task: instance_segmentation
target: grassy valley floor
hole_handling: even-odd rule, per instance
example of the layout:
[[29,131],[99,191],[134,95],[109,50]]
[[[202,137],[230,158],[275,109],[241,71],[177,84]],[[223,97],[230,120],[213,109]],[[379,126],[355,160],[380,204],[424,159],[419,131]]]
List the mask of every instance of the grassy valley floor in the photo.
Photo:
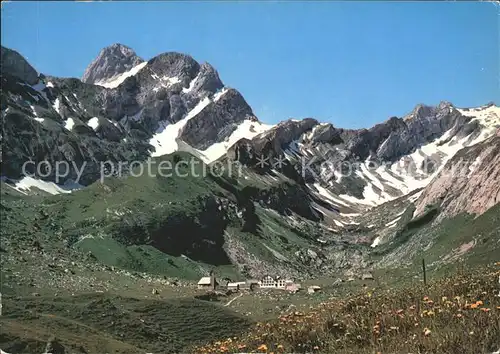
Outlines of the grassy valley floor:
[[259,322],[245,335],[234,338],[221,338],[209,345],[196,348],[195,353],[238,353],[242,352],[281,353],[453,353],[467,354],[492,353],[500,348],[500,287],[498,280],[500,273],[500,262],[494,267],[480,268],[436,281],[426,287],[419,283],[399,288],[383,289],[366,288],[362,294],[343,299],[333,298],[304,310],[293,310],[280,316],[274,320]]
[[[500,348],[500,303],[498,278],[500,274],[500,262],[434,280],[426,287],[418,280],[401,284],[346,282],[336,286],[324,286],[321,292],[308,295],[304,290],[294,295],[281,291],[264,290],[228,295],[220,294],[207,301],[206,292],[188,283],[174,285],[154,280],[130,278],[121,273],[105,273],[114,279],[107,291],[68,294],[48,289],[27,296],[3,295],[3,312],[0,318],[0,348],[8,353],[43,353],[47,346],[64,348],[64,353],[344,353],[491,353]],[[130,280],[126,287],[118,287],[126,278]]]

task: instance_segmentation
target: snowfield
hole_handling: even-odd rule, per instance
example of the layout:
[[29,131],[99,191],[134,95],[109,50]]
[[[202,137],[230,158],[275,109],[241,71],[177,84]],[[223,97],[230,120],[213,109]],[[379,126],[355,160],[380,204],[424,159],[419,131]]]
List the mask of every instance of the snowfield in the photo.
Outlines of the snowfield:
[[102,87],[111,88],[115,88],[117,87],[127,79],[127,78],[135,75],[142,69],[146,66],[147,62],[142,62],[144,63],[139,64],[128,71],[114,77],[105,81],[100,81],[95,83],[95,85],[104,86]]
[[33,188],[41,190],[53,195],[65,193],[70,193],[74,190],[82,188],[82,186],[76,183],[69,183],[63,186],[60,186],[52,182],[45,181],[31,177],[25,176],[20,180],[16,182],[13,188],[22,193],[25,194]]
[[87,123],[88,127],[89,126],[95,130],[98,128],[99,124],[99,119],[96,117],[94,117],[90,119]]
[[[213,144],[207,150],[200,151],[204,158],[203,158],[205,163],[209,163],[214,161],[218,159],[226,153],[229,148],[233,145],[239,140],[244,138],[251,139],[257,135],[272,128],[272,125],[268,125],[250,120],[246,120],[241,123],[233,133],[228,137],[226,141]],[[223,93],[213,99],[216,100],[221,97]]]
[[207,97],[201,101],[181,120],[173,124],[169,124],[165,126],[156,134],[150,140],[150,144],[155,147],[155,152],[152,153],[152,156],[161,156],[166,154],[170,154],[178,150],[178,142],[177,142],[179,134],[182,129],[190,119],[194,117],[199,113],[207,106],[211,103],[211,100]]
[[71,130],[75,123],[73,119],[72,118],[68,118],[65,123],[65,127],[66,129],[71,131]]
[[[445,165],[459,150],[479,143],[495,135],[500,126],[500,108],[495,106],[470,109],[466,110],[458,109],[464,116],[474,117],[471,121],[478,121],[482,127],[480,134],[476,136],[467,136],[460,138],[455,136],[450,139],[451,129],[440,138],[428,144],[422,146],[410,155],[404,156],[390,166],[380,166],[375,169],[368,169],[369,161],[361,165],[361,172],[357,171],[357,175],[367,183],[363,195],[364,199],[359,199],[346,195],[338,196],[353,203],[377,205],[389,201],[418,189],[426,187]],[[427,173],[423,165],[425,159],[439,156],[440,162],[438,168],[432,173]],[[392,195],[386,191],[385,186],[390,186],[402,193],[398,195]]]

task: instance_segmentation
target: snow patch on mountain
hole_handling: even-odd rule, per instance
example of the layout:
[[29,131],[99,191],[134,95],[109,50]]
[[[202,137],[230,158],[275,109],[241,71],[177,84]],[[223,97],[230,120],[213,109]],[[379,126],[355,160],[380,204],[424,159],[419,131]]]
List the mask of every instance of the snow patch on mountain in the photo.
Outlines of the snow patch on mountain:
[[102,87],[111,88],[115,88],[117,87],[127,79],[127,78],[135,75],[142,69],[146,66],[147,62],[142,62],[134,67],[128,71],[114,77],[110,79],[109,80],[96,82],[95,85],[104,86]]
[[340,227],[344,227],[344,224],[343,223],[339,221],[334,219],[333,222],[334,220],[335,225],[339,226]]
[[379,236],[377,236],[374,240],[372,244],[371,245],[372,249],[373,248],[379,245],[381,241],[381,237]]
[[381,204],[392,199],[388,194],[383,194],[383,190],[379,194],[374,187],[374,184],[367,182],[367,186],[364,188],[363,193],[363,197],[365,202],[368,202],[374,205],[376,205]]
[[468,109],[457,109],[462,115],[475,118],[472,120],[479,120],[482,124],[491,129],[494,129],[500,127],[500,107],[494,105],[490,105],[486,107],[480,107]]
[[153,88],[154,93],[155,92],[159,91],[161,87],[167,88],[172,86],[181,82],[181,80],[177,77],[173,77],[165,76],[161,78],[157,75],[152,73],[151,77],[156,80],[160,81],[160,86]]
[[396,217],[394,220],[393,220],[385,224],[386,227],[390,227],[391,228],[396,226],[398,221],[401,219],[401,216]]
[[188,93],[192,91],[193,90],[197,80],[199,79],[200,75],[199,73],[194,79],[190,82],[189,87],[181,89],[183,93]]
[[28,176],[26,176],[17,182],[16,182],[13,188],[17,190],[22,193],[29,191],[34,188],[41,190],[53,195],[65,193],[70,193],[74,190],[81,188],[80,184],[72,183],[64,186],[60,186],[52,182],[45,181]]
[[167,87],[168,86],[174,85],[181,82],[181,80],[177,77],[166,77],[162,78],[162,81],[166,83]]
[[367,180],[371,181],[378,189],[382,191],[384,190],[384,186],[382,184],[374,174],[370,171],[371,167],[372,167],[368,161],[364,162],[366,163],[361,164],[361,170],[362,172],[360,176],[364,179]]
[[214,102],[217,102],[224,94],[228,92],[228,90],[225,86],[223,89],[214,94]]
[[56,98],[55,102],[54,100],[53,108],[54,108],[56,112],[60,114],[60,106],[61,108],[60,100],[59,98]]
[[66,121],[65,123],[65,127],[66,129],[71,131],[71,130],[75,123],[73,119],[69,117]]
[[326,199],[326,201],[333,205],[333,206],[338,207],[339,205],[347,207],[352,207],[349,203],[335,195],[330,192],[330,191],[323,187],[318,183],[314,183],[311,187],[310,185],[309,188],[312,192],[318,196]]
[[473,174],[479,165],[480,165],[482,160],[481,156],[478,156],[475,160],[469,167],[468,179],[469,178],[470,178]]
[[161,128],[161,130],[150,139],[150,144],[155,147],[155,152],[152,153],[152,156],[159,156],[172,153],[178,150],[178,144],[177,140],[182,129],[190,119],[194,117],[199,113],[207,106],[211,103],[211,100],[207,97],[201,101],[181,120],[173,124],[167,125]]
[[[360,199],[350,195],[344,194],[340,194],[339,197],[346,201],[351,203],[353,205],[361,205],[373,207],[375,204],[376,206],[375,202],[378,202],[379,204],[383,203],[377,198],[373,199],[374,200]],[[373,197],[373,195],[369,195],[371,191],[367,193],[363,191],[363,197],[365,198],[367,197],[365,196]],[[368,187],[365,187],[365,191],[366,189]]]
[[96,117],[94,117],[90,119],[87,123],[87,125],[91,127],[95,130],[98,128],[99,124],[99,119]]
[[[257,135],[268,130],[274,126],[265,124],[251,120],[245,120],[239,124],[236,130],[223,142],[219,142],[212,145],[206,150],[200,151],[203,155],[203,160],[207,163],[213,162],[218,159],[226,153],[229,148],[233,145],[239,140],[244,138],[251,139]],[[225,92],[221,91],[223,93],[219,95],[219,99]],[[214,97],[214,101],[216,101],[218,97]]]

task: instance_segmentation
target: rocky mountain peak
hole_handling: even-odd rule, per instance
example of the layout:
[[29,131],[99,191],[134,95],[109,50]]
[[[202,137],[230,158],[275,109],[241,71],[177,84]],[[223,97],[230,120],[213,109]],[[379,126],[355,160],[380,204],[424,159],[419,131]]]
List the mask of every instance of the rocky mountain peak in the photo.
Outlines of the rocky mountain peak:
[[433,118],[440,117],[447,114],[451,113],[455,108],[451,102],[445,101],[441,101],[438,105],[434,106],[419,104],[414,108],[412,112],[405,117],[405,121],[414,120],[428,120],[429,118]]
[[36,70],[29,64],[23,56],[16,51],[5,47],[1,46],[1,68],[2,74],[7,73],[20,79],[32,85],[38,83],[38,74]]
[[148,66],[154,75],[160,77],[168,77],[172,78],[177,77],[182,81],[187,78],[191,79],[200,71],[200,64],[190,56],[186,54],[174,52],[165,52],[154,57],[148,61]]
[[451,102],[447,101],[442,101],[438,104],[437,108],[440,109],[450,108],[454,108],[453,104]]
[[202,91],[215,92],[220,89],[224,86],[220,78],[218,73],[215,68],[206,62],[201,64],[199,73],[198,74],[197,79],[194,83],[193,88],[196,91]]
[[407,115],[405,120],[416,119],[421,119],[421,118],[430,116],[433,113],[434,107],[422,104],[418,104],[412,111],[411,113]]
[[145,60],[141,59],[130,47],[117,43],[102,49],[96,59],[95,58],[86,69],[82,77],[82,81],[86,83],[95,83],[109,80],[110,79],[131,69]]

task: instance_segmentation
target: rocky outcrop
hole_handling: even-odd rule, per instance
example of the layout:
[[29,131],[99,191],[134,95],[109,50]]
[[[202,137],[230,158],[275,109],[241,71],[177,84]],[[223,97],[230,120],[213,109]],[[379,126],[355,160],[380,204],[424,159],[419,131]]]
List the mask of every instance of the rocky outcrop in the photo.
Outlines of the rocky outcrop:
[[86,69],[82,77],[83,82],[92,84],[100,82],[104,82],[131,69],[145,60],[136,55],[136,53],[130,48],[122,44],[114,44],[101,50],[99,54]]
[[216,92],[222,89],[224,86],[217,72],[214,67],[207,63],[203,63],[200,67],[199,71],[195,79],[190,87],[190,92],[191,92],[198,96],[203,96],[203,94],[208,94]]
[[387,139],[378,142],[377,157],[385,161],[393,161],[413,151],[417,148],[440,137],[450,129],[455,128],[457,132],[452,132],[452,136],[456,134],[470,119],[464,116],[448,102],[442,102],[436,107],[419,105],[407,116],[403,120],[392,119],[388,121],[386,125],[389,129],[388,134],[379,134]]
[[294,141],[299,139],[305,132],[309,131],[318,124],[317,120],[310,118],[306,118],[301,120],[296,120],[290,119],[280,123],[272,129],[255,137],[252,142],[256,151],[260,153],[268,153],[270,150],[278,154],[284,150],[288,145]]
[[66,352],[65,347],[58,341],[56,337],[52,336],[53,337],[50,337],[46,345],[44,353],[51,354],[65,354]]
[[22,80],[31,85],[37,84],[38,80],[38,74],[36,70],[25,60],[23,56],[16,51],[1,46],[1,70],[2,74],[7,73],[13,76]]
[[415,216],[422,215],[429,206],[438,206],[440,210],[439,220],[452,217],[462,213],[466,213],[480,215],[496,204],[500,202],[500,137],[496,136],[476,145],[463,149],[452,158],[424,191],[416,204]]
[[238,124],[247,119],[257,120],[250,107],[239,92],[233,89],[229,89],[222,93],[219,99],[210,104],[193,118],[189,120],[183,128],[179,137],[184,141],[193,147],[201,150],[205,150],[214,143],[222,141],[232,133],[237,128]]
[[310,144],[327,143],[335,145],[341,142],[341,130],[335,128],[332,124],[328,123],[323,123],[315,126],[312,130],[310,134],[305,135],[303,141]]
[[[317,121],[311,118],[307,118],[302,120],[288,120],[280,123],[271,129],[258,135],[251,140],[247,139],[241,139],[228,149],[227,156],[229,159],[237,161],[243,165],[254,167],[260,173],[267,173],[274,169],[277,169],[289,178],[299,183],[303,183],[302,168],[299,164],[293,164],[286,160],[285,156],[287,150],[290,150],[291,146],[298,143],[306,132],[310,132],[312,128],[318,125]],[[280,161],[279,166],[275,164],[277,158]]]

